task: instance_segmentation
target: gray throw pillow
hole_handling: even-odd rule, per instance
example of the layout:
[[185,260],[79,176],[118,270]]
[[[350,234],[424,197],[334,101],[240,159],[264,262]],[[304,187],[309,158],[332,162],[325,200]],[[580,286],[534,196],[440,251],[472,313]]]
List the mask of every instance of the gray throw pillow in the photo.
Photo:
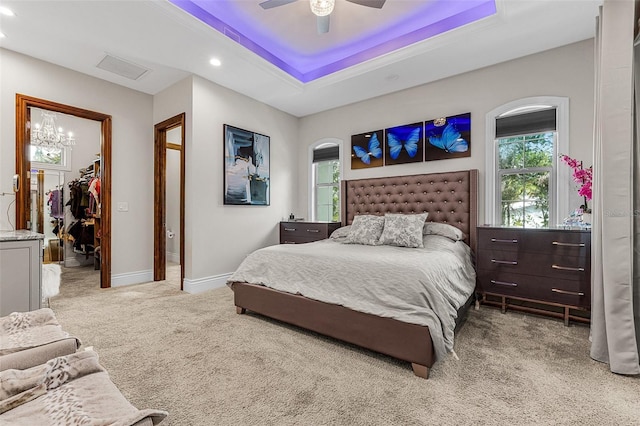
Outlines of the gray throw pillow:
[[388,213],[385,216],[383,232],[380,238],[380,243],[386,245],[390,245],[402,247],[419,248],[424,247],[423,242],[423,229],[428,213],[416,214],[392,214]]
[[347,225],[337,229],[330,235],[330,239],[335,240],[339,242],[343,242],[346,238],[350,232],[351,228],[351,225]]
[[448,224],[443,223],[431,222],[425,222],[423,231],[424,235],[438,235],[446,237],[454,241],[464,240],[465,234],[458,228]]
[[358,215],[354,217],[348,236],[343,243],[350,244],[375,245],[380,245],[379,241],[383,228],[385,220],[383,216],[371,215]]

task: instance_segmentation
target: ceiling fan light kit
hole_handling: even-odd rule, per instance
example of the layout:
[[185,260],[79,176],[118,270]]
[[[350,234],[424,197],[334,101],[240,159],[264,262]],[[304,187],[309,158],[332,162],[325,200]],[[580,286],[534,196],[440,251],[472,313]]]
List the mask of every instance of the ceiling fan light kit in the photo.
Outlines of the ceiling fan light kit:
[[[317,30],[318,34],[328,33],[330,25],[330,15],[333,11],[335,6],[335,0],[309,0],[311,12],[317,17]],[[265,10],[296,2],[298,0],[267,0],[258,4]],[[346,0],[346,1],[363,6],[374,8],[381,9],[386,0]]]
[[335,0],[310,0],[310,6],[311,10],[316,16],[320,17],[329,15],[333,11],[335,4]]

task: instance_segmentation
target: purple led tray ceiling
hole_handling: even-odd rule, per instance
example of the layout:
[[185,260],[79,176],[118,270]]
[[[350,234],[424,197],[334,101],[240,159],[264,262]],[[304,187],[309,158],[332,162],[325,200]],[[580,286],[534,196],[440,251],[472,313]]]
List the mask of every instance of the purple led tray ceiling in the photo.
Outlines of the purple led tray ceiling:
[[[322,48],[312,52],[304,50],[278,35],[270,31],[264,26],[257,25],[241,8],[254,7],[253,3],[248,1],[168,0],[173,4],[250,50],[303,83],[307,83],[330,74],[397,50],[423,40],[496,14],[495,0],[466,0],[462,1],[442,0],[415,2],[415,12],[374,28],[366,28],[366,37],[362,36],[338,43],[328,44]],[[288,14],[286,5],[267,12]],[[255,7],[259,7],[260,0],[255,0]],[[340,13],[337,6],[333,13]],[[386,6],[394,0],[388,0]],[[314,26],[310,31],[316,31]]]

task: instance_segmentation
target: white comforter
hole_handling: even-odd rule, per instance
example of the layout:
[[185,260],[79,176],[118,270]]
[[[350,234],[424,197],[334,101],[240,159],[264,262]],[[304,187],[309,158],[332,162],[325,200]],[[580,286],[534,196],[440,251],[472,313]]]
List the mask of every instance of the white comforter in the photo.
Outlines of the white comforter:
[[469,247],[461,242],[454,242],[444,237],[432,235],[425,237],[425,248],[405,248],[390,246],[372,246],[344,244],[329,239],[300,245],[277,245],[258,250],[247,257],[227,282],[244,282],[263,285],[277,290],[300,295],[327,303],[337,304],[358,311],[429,327],[437,359],[452,351],[457,310],[469,297],[475,289],[475,273],[471,260]]

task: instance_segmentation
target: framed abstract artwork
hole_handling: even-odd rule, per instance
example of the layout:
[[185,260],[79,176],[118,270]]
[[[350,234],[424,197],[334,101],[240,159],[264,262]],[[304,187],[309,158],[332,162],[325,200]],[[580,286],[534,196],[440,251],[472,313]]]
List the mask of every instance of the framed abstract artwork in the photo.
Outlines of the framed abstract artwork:
[[409,124],[385,129],[385,165],[392,165],[418,162],[422,162],[424,158],[423,149],[423,122],[418,123]]
[[383,166],[383,153],[382,148],[384,131],[380,130],[373,131],[351,136],[351,169],[358,169]]
[[438,160],[454,158],[469,157],[471,154],[471,113],[466,113],[449,117],[443,117],[425,122],[425,161]]
[[264,135],[225,124],[223,129],[224,135],[224,205],[261,205],[266,206],[270,204],[270,137]]

